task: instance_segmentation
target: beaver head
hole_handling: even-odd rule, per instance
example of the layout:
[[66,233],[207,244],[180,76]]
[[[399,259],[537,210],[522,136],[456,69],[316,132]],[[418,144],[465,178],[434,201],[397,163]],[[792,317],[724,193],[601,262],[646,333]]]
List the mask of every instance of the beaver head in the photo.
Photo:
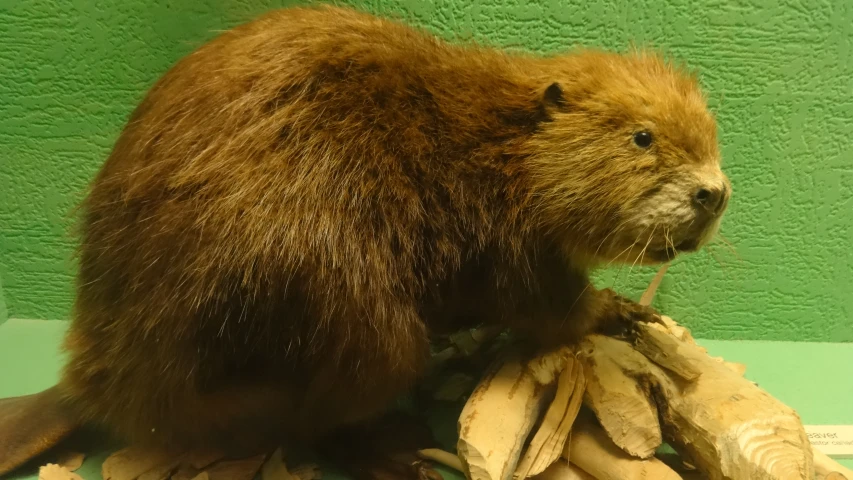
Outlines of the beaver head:
[[597,52],[586,52],[550,60],[550,73],[560,77],[543,89],[542,94],[550,112],[551,121],[544,124],[533,142],[532,173],[536,201],[548,229],[566,240],[572,258],[584,258],[593,263],[614,261],[647,264],[670,260],[680,252],[698,250],[715,235],[730,197],[731,183],[721,170],[715,120],[695,77],[657,56],[645,53],[622,55]]

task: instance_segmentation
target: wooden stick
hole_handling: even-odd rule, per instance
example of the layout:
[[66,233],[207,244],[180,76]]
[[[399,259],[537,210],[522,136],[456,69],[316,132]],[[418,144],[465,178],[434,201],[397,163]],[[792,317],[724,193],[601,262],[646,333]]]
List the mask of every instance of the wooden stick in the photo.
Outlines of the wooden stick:
[[462,462],[457,455],[451,453],[440,449],[431,448],[419,450],[417,453],[420,458],[433,461],[445,466],[461,472],[463,472],[464,468]]
[[642,295],[639,304],[645,306],[650,306],[655,296],[661,282],[671,263],[666,263],[662,265],[649,285]]
[[630,456],[610,440],[606,433],[587,416],[579,416],[576,420],[573,430],[571,440],[563,457],[598,480],[643,480],[647,479],[664,480],[681,480],[681,477],[657,458],[641,459]]

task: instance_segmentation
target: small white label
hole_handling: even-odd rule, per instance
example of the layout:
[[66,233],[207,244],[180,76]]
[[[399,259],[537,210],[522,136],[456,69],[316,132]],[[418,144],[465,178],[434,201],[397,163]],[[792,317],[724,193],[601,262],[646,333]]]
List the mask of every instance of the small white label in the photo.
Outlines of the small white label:
[[812,447],[831,457],[853,458],[853,425],[806,425],[804,427]]

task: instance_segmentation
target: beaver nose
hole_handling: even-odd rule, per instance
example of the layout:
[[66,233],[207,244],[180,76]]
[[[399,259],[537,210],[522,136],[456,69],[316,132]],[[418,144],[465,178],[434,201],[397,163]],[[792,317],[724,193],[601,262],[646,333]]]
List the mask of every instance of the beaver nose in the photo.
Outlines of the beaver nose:
[[729,195],[728,187],[724,182],[717,186],[709,186],[701,187],[694,193],[693,200],[694,204],[698,207],[706,210],[715,215],[720,213],[725,207],[727,203]]

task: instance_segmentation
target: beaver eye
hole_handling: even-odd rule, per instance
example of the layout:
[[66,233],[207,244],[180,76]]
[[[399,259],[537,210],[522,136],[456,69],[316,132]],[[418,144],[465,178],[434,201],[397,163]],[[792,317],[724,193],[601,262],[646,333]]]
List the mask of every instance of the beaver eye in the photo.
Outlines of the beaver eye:
[[640,131],[635,133],[633,137],[634,143],[638,146],[642,148],[648,148],[652,143],[652,134],[647,131]]

